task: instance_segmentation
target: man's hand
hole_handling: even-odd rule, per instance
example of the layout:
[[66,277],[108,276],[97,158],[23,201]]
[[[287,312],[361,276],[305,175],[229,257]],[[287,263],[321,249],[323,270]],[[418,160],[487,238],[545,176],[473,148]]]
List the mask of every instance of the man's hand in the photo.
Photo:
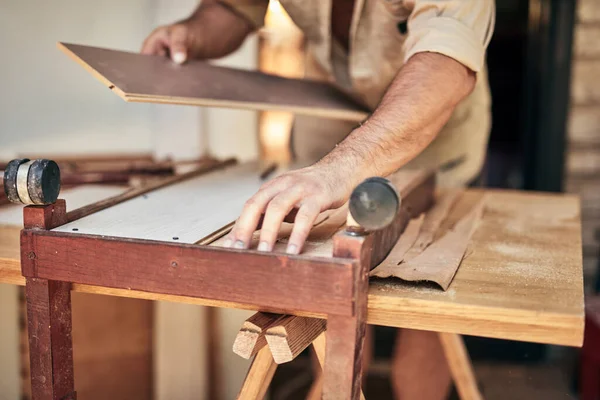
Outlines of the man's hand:
[[332,166],[317,164],[313,166],[286,173],[264,184],[258,192],[246,202],[242,213],[225,242],[223,246],[241,249],[247,248],[263,214],[264,218],[262,224],[258,249],[262,251],[271,251],[276,241],[280,227],[285,218],[292,210],[297,209],[292,233],[289,239],[286,252],[290,254],[298,254],[301,250],[306,239],[317,217],[322,211],[342,206],[349,196],[354,184],[348,176],[344,176],[342,165]]
[[197,10],[188,18],[177,23],[156,28],[147,38],[144,42],[141,50],[142,54],[168,56],[176,63],[181,64],[190,59],[210,59],[223,57],[235,51],[243,42],[246,37],[253,29],[252,25],[243,17],[235,13],[215,0],[203,0]]
[[143,54],[151,55],[170,56],[175,63],[182,64],[188,59],[188,54],[195,54],[200,52],[201,44],[200,38],[202,37],[201,30],[195,31],[193,24],[189,21],[185,21],[174,24],[158,27],[147,37],[143,44],[141,52]]
[[298,209],[292,233],[288,243],[287,253],[299,254],[319,212],[341,206],[348,199],[353,188],[366,178],[372,176],[386,176],[400,168],[424,150],[448,120],[456,105],[474,88],[475,74],[463,65],[448,57],[433,53],[419,53],[411,58],[392,83],[381,103],[370,118],[353,132],[323,159],[313,166],[285,174],[264,185],[248,202],[224,245],[242,249],[247,248],[263,213],[264,217],[258,250],[271,251],[276,240],[281,223],[291,210]]

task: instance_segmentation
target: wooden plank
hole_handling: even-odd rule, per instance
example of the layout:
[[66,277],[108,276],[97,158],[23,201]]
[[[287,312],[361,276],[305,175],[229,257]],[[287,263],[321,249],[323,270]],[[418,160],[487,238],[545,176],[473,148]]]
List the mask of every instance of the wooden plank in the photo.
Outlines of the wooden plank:
[[28,258],[33,269],[28,268],[26,272],[36,277],[117,288],[252,304],[270,309],[295,311],[335,313],[341,315],[352,315],[353,289],[352,275],[355,262],[351,260],[283,256],[269,253],[193,245],[107,237],[70,234],[61,232],[24,230],[21,237],[25,256],[36,253]]
[[266,338],[274,360],[278,364],[290,362],[312,343],[315,338],[325,331],[326,323],[324,320],[320,319],[301,317],[290,315],[286,315],[266,330]]
[[440,341],[453,379],[461,400],[484,400],[478,388],[477,382],[470,359],[462,338],[460,335],[449,333],[439,333]]
[[373,280],[370,285],[368,322],[381,325],[528,341],[575,346],[581,346],[583,335],[583,294],[580,209],[578,198],[574,196],[510,191],[472,189],[467,191],[456,204],[445,225],[452,226],[472,209],[483,193],[487,193],[486,209],[479,226],[472,238],[471,244],[449,290],[444,292],[436,288],[393,281]]
[[25,280],[20,271],[20,244],[19,239],[21,228],[19,227],[10,226],[6,227],[0,226],[0,283],[15,284],[24,286]]
[[96,78],[126,101],[192,105],[200,106],[236,108],[255,110],[279,110],[320,117],[360,121],[366,118],[368,112],[348,96],[330,85],[312,81],[285,78],[253,71],[247,71],[215,66],[201,61],[191,61],[183,65],[176,65],[166,57],[150,56],[113,50],[70,44],[58,43],[59,48],[88,71]]
[[239,400],[254,400],[263,399],[274,375],[277,366],[272,357],[268,347],[263,347],[256,355],[251,365],[241,390],[237,398]]
[[255,355],[262,348],[268,344],[265,336],[266,330],[283,317],[281,314],[276,314],[257,312],[250,317],[244,322],[237,335],[233,345],[233,352],[243,358],[248,359]]

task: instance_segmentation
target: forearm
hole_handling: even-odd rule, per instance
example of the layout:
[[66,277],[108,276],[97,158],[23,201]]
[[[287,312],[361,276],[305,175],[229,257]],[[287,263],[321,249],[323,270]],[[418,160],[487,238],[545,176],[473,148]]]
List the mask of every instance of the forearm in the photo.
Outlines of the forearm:
[[339,164],[348,170],[357,181],[372,175],[385,176],[400,168],[421,153],[434,139],[449,119],[456,105],[473,90],[476,78],[473,72],[453,59],[437,53],[419,53],[409,59],[393,81],[380,104],[368,120],[354,131],[319,163],[324,164]]
[[197,41],[191,48],[197,49],[201,54],[194,54],[195,57],[205,59],[211,59],[223,57],[233,52],[239,48],[245,39],[254,29],[251,23],[245,18],[235,12],[226,5],[216,0],[203,0],[194,13],[184,21],[189,23],[192,29],[199,33],[193,36],[193,40]]

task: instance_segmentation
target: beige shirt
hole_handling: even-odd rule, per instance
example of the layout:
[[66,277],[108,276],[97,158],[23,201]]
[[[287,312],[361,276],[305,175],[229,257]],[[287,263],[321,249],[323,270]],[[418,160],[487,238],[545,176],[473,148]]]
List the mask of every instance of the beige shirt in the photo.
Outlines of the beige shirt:
[[[495,0],[355,0],[347,51],[331,37],[331,16],[332,0],[279,0],[293,21],[305,34],[308,49],[307,76],[330,81],[353,95],[371,109],[375,108],[398,71],[411,56],[420,52],[436,52],[450,57],[478,73],[475,90],[459,104],[450,120],[430,146],[407,167],[435,167],[460,158],[465,160],[450,171],[441,174],[440,183],[453,186],[465,184],[478,174],[483,164],[490,130],[490,97],[485,64],[485,52],[493,32],[495,17]],[[353,126],[344,122],[309,119],[298,117],[294,129],[294,149],[299,158],[317,159],[329,151],[351,131]],[[249,19],[257,28],[262,26],[269,0],[222,0]]]

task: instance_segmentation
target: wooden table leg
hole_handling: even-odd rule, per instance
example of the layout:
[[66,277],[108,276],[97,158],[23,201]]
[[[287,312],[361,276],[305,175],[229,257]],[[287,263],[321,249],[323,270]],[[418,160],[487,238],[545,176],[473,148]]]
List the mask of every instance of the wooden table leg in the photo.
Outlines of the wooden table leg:
[[32,400],[68,400],[75,399],[72,340],[71,330],[72,329],[70,283],[33,278],[26,278],[26,289],[28,328],[30,355]]
[[354,312],[352,316],[327,315],[327,340],[323,370],[323,399],[328,400],[332,399],[358,400],[361,396],[362,365],[363,351],[366,329],[368,286],[368,272],[373,262],[379,262],[381,247],[385,240],[380,240],[375,247],[375,236],[356,235],[350,232],[337,233],[334,239],[334,246],[333,253],[334,257],[352,258],[357,261],[354,266]]
[[[32,400],[75,400],[72,336],[72,317],[70,283],[37,278],[36,265],[37,258],[33,241],[22,235],[21,240],[21,262],[22,272],[26,279],[25,293],[27,306],[27,316]],[[66,222],[66,202],[59,199],[56,203],[44,206],[29,206],[24,208],[24,228],[51,229]]]
[[460,397],[463,400],[482,400],[483,398],[479,390],[473,370],[472,364],[461,336],[454,333],[447,333],[439,332],[439,336],[452,377]]
[[365,319],[358,316],[351,317],[333,316],[328,316],[327,325],[327,340],[324,370],[323,393],[323,399],[343,399],[358,400],[360,396],[362,371],[362,353],[366,324]]
[[[326,333],[322,333],[312,342],[313,346],[314,352],[319,363],[324,370],[326,357],[327,339]],[[311,392],[318,390],[322,390],[323,381],[322,378],[323,374],[321,374],[311,389]],[[360,400],[366,400],[362,392],[359,387],[359,392]],[[330,398],[343,398],[335,393],[335,396],[327,396]],[[323,394],[323,398],[326,398],[325,394]],[[363,360],[357,359],[361,362]]]

